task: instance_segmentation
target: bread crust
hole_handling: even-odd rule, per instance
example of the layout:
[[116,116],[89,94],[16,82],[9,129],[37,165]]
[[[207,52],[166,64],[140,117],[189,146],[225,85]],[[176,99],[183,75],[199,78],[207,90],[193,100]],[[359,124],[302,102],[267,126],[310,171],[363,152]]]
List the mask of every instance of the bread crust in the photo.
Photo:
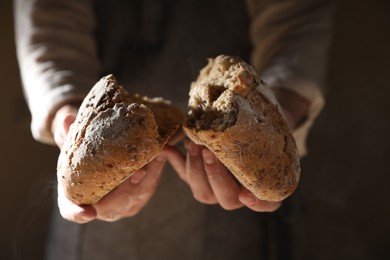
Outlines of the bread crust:
[[[158,155],[170,137],[178,129],[182,122],[183,116],[181,112],[162,99],[149,99],[138,95],[130,96],[124,88],[118,84],[112,75],[108,75],[100,80],[91,90],[82,103],[75,121],[71,126],[58,160],[57,172],[58,180],[68,198],[73,202],[80,205],[94,204],[99,201],[102,197],[121,183],[135,171],[141,168]],[[167,120],[160,118],[158,120],[150,107],[163,113],[171,115]],[[165,126],[159,125],[157,121],[165,122]]]
[[[222,55],[210,60],[208,64],[201,72],[198,78],[191,86],[189,105],[190,110],[188,118],[184,126],[185,133],[196,143],[205,146],[212,151],[225,166],[229,169],[239,182],[261,200],[274,201],[280,201],[291,195],[298,185],[300,174],[299,156],[296,145],[286,121],[282,115],[276,100],[265,84],[260,79],[253,68],[237,57],[231,57]],[[215,88],[218,93],[215,97]]]

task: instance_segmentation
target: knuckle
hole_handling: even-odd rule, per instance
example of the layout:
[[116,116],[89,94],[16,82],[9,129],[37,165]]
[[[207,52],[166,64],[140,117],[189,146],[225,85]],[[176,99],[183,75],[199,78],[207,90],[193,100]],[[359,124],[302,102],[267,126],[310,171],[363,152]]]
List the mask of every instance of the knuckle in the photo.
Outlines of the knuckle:
[[220,168],[212,167],[208,166],[207,168],[206,166],[206,171],[207,179],[211,182],[223,182],[224,178],[225,180],[227,175],[226,168]]
[[211,181],[215,182],[221,179],[221,173],[215,171],[211,171],[207,173],[207,177],[209,181]]
[[146,200],[154,193],[154,189],[151,187],[140,187],[140,188],[136,190],[136,192],[131,196],[133,197],[132,202],[133,205],[137,205],[136,204]]
[[217,201],[214,195],[209,193],[195,193],[194,196],[194,198],[198,201],[202,203],[209,204],[216,204],[217,202]]
[[133,208],[126,212],[125,217],[131,217],[135,216],[141,211],[141,207],[133,207]]

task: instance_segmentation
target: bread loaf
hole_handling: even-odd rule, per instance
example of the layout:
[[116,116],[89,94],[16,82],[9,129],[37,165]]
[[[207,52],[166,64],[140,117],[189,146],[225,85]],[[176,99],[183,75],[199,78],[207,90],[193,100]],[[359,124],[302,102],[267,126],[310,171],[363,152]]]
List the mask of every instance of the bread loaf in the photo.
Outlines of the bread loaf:
[[296,188],[299,180],[300,172],[299,156],[296,145],[289,128],[271,91],[255,72],[253,68],[239,58],[221,55],[213,59],[209,59],[208,65],[202,69],[196,81],[191,84],[189,103],[189,114],[184,126],[184,130],[190,139],[196,143],[205,146],[213,152],[218,158],[232,173],[240,183],[260,199],[270,201],[280,201],[290,195]]
[[82,103],[75,121],[71,126],[58,160],[57,174],[59,183],[61,184],[66,195],[73,202],[80,205],[93,204],[100,200],[103,196],[121,183],[135,171],[141,168],[158,155],[168,140],[181,126],[184,116],[180,111],[161,98],[151,99],[137,95],[131,96],[123,87],[118,84],[113,76],[109,75],[101,79],[91,90]]

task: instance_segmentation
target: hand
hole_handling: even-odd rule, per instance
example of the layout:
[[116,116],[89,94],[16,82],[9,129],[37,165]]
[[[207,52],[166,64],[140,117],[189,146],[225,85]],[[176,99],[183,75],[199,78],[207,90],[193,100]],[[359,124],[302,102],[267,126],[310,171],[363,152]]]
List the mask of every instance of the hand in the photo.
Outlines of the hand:
[[79,223],[85,223],[97,219],[105,221],[115,221],[127,217],[135,216],[146,204],[155,192],[160,179],[166,158],[166,152],[163,152],[143,168],[134,172],[131,176],[105,196],[96,204],[87,206],[79,206],[67,199],[60,185],[58,185],[58,203],[61,215],[68,220]]
[[[274,211],[280,207],[281,202],[271,202],[259,200],[249,191],[236,182],[233,176],[223,164],[216,158],[214,154],[205,147],[199,146],[192,142],[187,145],[187,156],[182,155],[178,150],[172,147],[169,149],[168,158],[170,162],[179,175],[190,187],[195,198],[199,201],[206,204],[220,204],[224,209],[233,210],[245,206],[255,211]],[[286,120],[292,130],[299,126],[306,118],[310,102],[295,92],[284,88],[274,87],[272,89],[280,104]]]
[[306,99],[300,95],[293,91],[284,88],[276,87],[272,87],[271,89],[273,92],[281,107],[286,120],[291,130],[293,130],[300,126],[307,118],[310,102]]
[[282,202],[271,202],[259,200],[249,191],[241,186],[234,178],[227,168],[216,158],[214,154],[205,147],[197,145],[190,141],[187,146],[187,155],[185,156],[178,150],[173,147],[167,147],[168,159],[173,167],[181,178],[189,185],[195,199],[204,204],[218,204],[223,208],[227,210],[233,210],[245,206],[257,212],[272,212],[279,208]]
[[[166,159],[167,151],[163,152],[143,168],[135,172],[127,179],[104,197],[97,203],[93,205],[83,206],[76,205],[68,199],[62,189],[61,185],[58,185],[58,204],[61,215],[66,219],[78,223],[85,223],[95,219],[106,221],[114,221],[122,218],[136,215],[146,204],[154,193],[159,182]],[[76,118],[77,108],[70,106],[60,108],[57,113],[52,124],[52,130],[55,141],[60,148],[63,144],[70,127]]]

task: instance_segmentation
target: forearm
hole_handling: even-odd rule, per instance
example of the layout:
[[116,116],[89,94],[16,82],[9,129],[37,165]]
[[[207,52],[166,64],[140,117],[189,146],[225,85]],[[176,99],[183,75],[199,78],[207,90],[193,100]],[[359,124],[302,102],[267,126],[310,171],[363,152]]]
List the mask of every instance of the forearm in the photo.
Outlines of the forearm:
[[[302,110],[295,107],[298,106],[305,107],[306,111],[303,116],[299,116],[299,121],[294,133],[301,155],[306,154],[305,139],[312,124],[324,106],[324,80],[326,71],[328,48],[331,39],[333,2],[329,0],[293,0],[265,1],[247,0],[250,13],[252,18],[251,29],[251,38],[254,49],[251,58],[251,63],[260,74],[263,80],[272,88],[284,89],[294,92],[295,96],[287,95],[295,101],[288,101],[280,91],[276,90],[277,97],[282,107],[290,112],[294,110]],[[295,118],[297,111],[293,111]],[[302,105],[299,104],[302,100]]]
[[95,24],[92,5],[94,1],[88,0],[84,1],[74,0],[63,1],[55,0],[16,0],[14,5],[15,17],[15,26],[17,53],[24,90],[32,116],[32,122],[31,126],[34,137],[42,142],[53,143],[53,137],[50,130],[51,122],[57,109],[65,104],[82,99],[97,79],[99,67],[93,35]]

